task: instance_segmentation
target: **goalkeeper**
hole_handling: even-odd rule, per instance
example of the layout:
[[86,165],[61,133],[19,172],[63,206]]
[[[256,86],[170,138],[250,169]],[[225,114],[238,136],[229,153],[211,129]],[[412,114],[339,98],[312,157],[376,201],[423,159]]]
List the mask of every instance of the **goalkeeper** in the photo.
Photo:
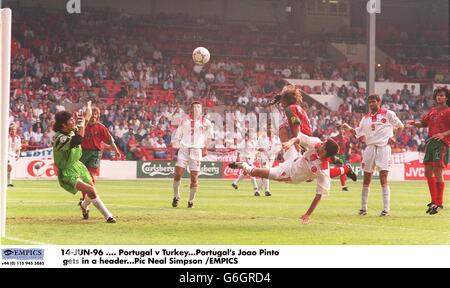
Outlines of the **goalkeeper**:
[[74,114],[77,120],[76,124],[72,114],[66,111],[62,111],[55,114],[55,123],[53,127],[55,134],[53,144],[53,151],[55,164],[58,170],[58,180],[61,187],[74,195],[79,191],[87,195],[84,200],[79,203],[82,211],[83,219],[87,220],[89,217],[89,211],[88,206],[91,202],[99,210],[106,220],[107,223],[116,223],[115,219],[104,204],[97,193],[88,170],[79,160],[82,154],[82,150],[80,145],[84,136],[85,130],[85,123],[89,121],[92,113],[89,101],[84,115]]

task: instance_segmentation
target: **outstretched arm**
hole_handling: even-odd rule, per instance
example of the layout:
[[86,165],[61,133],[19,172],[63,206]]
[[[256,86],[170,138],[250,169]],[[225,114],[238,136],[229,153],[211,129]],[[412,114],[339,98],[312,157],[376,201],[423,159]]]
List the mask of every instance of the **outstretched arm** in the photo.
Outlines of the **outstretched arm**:
[[306,213],[300,218],[303,225],[304,224],[308,224],[310,218],[312,214],[316,208],[322,197],[322,195],[318,194],[317,194],[313,200],[309,208]]

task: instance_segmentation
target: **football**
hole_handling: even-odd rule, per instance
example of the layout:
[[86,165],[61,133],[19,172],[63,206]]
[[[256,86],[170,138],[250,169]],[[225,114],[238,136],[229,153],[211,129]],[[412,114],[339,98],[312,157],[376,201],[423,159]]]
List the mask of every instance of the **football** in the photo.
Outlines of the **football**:
[[210,53],[206,48],[202,47],[196,47],[198,48],[194,49],[192,56],[194,63],[198,64],[199,65],[205,65],[210,59]]

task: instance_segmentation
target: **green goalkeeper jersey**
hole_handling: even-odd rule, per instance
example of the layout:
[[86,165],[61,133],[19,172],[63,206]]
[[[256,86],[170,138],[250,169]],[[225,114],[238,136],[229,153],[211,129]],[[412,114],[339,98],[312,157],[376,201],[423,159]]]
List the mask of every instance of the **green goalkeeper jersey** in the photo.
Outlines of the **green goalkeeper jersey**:
[[78,162],[82,155],[82,151],[81,144],[71,148],[70,145],[72,138],[76,135],[73,131],[68,134],[64,134],[59,132],[56,132],[53,143],[53,151],[55,164],[58,169],[62,170],[67,169],[71,167]]

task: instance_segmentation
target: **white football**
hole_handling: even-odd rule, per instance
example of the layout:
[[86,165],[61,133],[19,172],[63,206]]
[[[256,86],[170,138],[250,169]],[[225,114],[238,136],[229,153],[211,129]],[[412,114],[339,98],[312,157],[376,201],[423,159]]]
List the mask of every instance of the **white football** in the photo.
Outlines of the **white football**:
[[199,65],[205,65],[210,59],[210,53],[206,48],[202,47],[196,47],[198,48],[194,49],[192,56],[194,63],[198,64]]

